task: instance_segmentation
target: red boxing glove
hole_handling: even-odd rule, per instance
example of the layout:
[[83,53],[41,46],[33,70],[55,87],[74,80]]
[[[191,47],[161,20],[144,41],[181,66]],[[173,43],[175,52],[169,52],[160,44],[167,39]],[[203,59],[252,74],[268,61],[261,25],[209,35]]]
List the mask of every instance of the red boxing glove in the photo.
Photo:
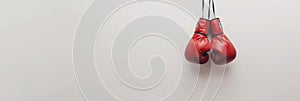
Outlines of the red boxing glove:
[[219,18],[217,18],[212,20],[211,19],[210,23],[212,39],[211,40],[212,54],[211,54],[213,62],[219,65],[220,65],[224,64],[229,63],[235,59],[236,57],[236,50],[234,46],[231,42],[226,36],[223,31],[221,23]]
[[185,54],[185,58],[190,62],[200,64],[204,64],[208,61],[209,57],[210,56],[206,53],[209,51],[210,51],[210,44],[207,36],[209,29],[209,20],[203,19],[199,19],[197,26],[195,30],[195,32],[192,38],[188,44],[186,48]]

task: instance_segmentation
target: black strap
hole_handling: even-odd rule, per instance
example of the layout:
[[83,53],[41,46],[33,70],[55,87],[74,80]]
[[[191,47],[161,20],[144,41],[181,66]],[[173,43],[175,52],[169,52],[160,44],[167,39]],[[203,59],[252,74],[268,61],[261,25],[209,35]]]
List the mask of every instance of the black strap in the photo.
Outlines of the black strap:
[[212,4],[213,17],[215,18],[216,17],[215,8],[215,4],[214,0],[209,0],[209,6],[208,15],[208,19],[212,19],[210,18],[211,14],[211,10],[210,9]]
[[[208,19],[212,19],[210,18],[211,16],[211,9],[210,9],[212,5],[213,18],[214,17],[215,19],[216,15],[215,11],[216,13],[215,8],[215,1],[213,0],[209,0],[208,13]],[[202,0],[202,18],[204,18],[204,11],[205,7],[204,9],[205,0]]]
[[208,20],[210,20],[210,17],[211,13],[210,15],[211,10],[210,12],[211,4],[211,0],[209,0],[208,13]]
[[204,2],[205,4],[204,0],[202,0],[202,18],[204,18]]
[[215,4],[214,0],[212,0],[212,6],[214,17],[215,19],[216,15],[215,8]]

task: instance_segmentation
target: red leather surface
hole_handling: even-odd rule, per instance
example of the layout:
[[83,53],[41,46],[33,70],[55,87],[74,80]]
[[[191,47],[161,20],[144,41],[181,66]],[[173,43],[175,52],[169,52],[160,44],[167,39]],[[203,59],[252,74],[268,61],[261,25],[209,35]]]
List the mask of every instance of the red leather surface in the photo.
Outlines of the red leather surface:
[[223,34],[223,29],[219,18],[217,18],[210,21],[211,34],[213,35],[222,34]]
[[195,31],[195,33],[204,34],[202,35],[207,35],[209,31],[209,27],[210,21],[209,20],[200,18],[197,24]]
[[211,55],[213,57],[211,57],[214,63],[219,64],[219,65],[229,63],[235,59],[236,57],[236,50],[232,43],[231,42],[226,36],[225,34],[222,34],[218,35],[212,38],[211,43],[211,47],[213,51]]
[[207,36],[200,34],[194,34],[192,38],[188,44],[186,48],[185,54],[185,58],[190,62],[199,64],[203,64],[207,62],[209,58],[209,54],[208,56],[207,52],[210,51],[210,44],[208,39]]

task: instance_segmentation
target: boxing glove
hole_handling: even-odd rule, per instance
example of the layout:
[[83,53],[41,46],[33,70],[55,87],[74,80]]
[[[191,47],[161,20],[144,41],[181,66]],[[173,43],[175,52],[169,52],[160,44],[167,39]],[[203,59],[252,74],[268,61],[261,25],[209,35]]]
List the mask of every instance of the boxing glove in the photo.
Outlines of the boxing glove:
[[217,18],[210,21],[210,35],[212,36],[211,43],[212,52],[211,57],[214,63],[220,65],[224,64],[229,63],[235,59],[236,57],[236,50],[234,46],[224,33],[222,27],[221,23],[219,18]]
[[185,58],[190,62],[198,64],[206,64],[209,59],[209,54],[208,56],[207,52],[210,51],[210,45],[209,40],[207,36],[207,35],[209,31],[209,20],[203,19],[199,19],[198,23],[193,36],[192,38],[187,45],[185,52]]

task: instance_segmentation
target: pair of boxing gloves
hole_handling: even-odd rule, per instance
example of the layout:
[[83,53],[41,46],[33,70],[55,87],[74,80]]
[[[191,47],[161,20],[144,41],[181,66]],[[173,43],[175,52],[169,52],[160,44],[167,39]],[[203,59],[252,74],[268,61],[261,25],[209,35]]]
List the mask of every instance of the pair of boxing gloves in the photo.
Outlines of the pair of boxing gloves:
[[[204,64],[208,62],[210,56],[211,56],[212,61],[216,64],[221,65],[229,63],[235,59],[236,57],[236,50],[231,42],[224,33],[222,28],[221,23],[219,18],[217,18],[210,20],[200,18],[194,34],[192,38],[188,44],[186,48],[185,55],[186,59],[190,62],[198,64]],[[211,50],[211,55],[208,54]],[[211,39],[208,38],[209,35]]]

